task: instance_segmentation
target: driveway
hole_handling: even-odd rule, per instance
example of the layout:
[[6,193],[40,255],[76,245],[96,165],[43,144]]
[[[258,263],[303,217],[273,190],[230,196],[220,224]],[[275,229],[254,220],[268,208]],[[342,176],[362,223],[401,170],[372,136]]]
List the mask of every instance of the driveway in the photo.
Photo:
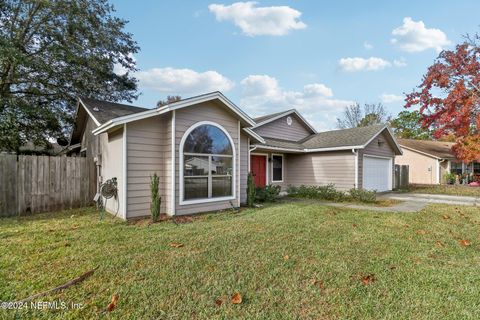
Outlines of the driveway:
[[457,205],[474,206],[480,206],[480,198],[465,196],[442,195],[432,194],[406,193],[395,192],[391,192],[380,195],[379,198],[399,200],[404,202],[421,203],[428,204],[432,203],[441,204]]

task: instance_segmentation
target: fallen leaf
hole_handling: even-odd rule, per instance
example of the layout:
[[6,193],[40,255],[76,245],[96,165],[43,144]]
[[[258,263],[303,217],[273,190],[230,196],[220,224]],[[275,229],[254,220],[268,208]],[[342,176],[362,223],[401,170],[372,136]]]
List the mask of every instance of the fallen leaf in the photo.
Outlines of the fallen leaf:
[[351,225],[355,228],[357,227],[357,224],[355,224]]
[[221,306],[223,304],[223,300],[219,299],[217,299],[216,298],[215,303],[217,306]]
[[445,245],[440,241],[436,241],[435,245],[436,243],[436,246],[440,247],[444,247]]
[[289,255],[285,255],[284,258],[284,260],[288,260],[289,259]]
[[467,240],[463,239],[465,240],[461,240],[459,241],[460,245],[464,246],[466,247],[471,245],[471,241]]
[[169,244],[170,247],[179,248],[184,246],[184,244],[176,242],[173,242]]
[[240,292],[239,294],[238,292],[234,294],[231,299],[232,304],[241,304],[242,302],[242,298],[240,294]]
[[450,216],[449,216],[445,214],[443,216],[442,215],[443,219],[447,220],[445,219],[450,219]]
[[374,274],[370,274],[363,276],[361,279],[361,280],[364,285],[368,285],[374,281],[375,281],[375,279]]
[[426,230],[420,229],[421,230],[417,230],[416,233],[419,235],[425,235],[427,233]]
[[119,297],[119,295],[118,294],[114,294],[113,293],[111,302],[107,307],[107,311],[110,312],[114,310],[117,304]]
[[324,289],[324,282],[313,278],[313,279],[310,280],[311,285],[319,287],[320,289]]

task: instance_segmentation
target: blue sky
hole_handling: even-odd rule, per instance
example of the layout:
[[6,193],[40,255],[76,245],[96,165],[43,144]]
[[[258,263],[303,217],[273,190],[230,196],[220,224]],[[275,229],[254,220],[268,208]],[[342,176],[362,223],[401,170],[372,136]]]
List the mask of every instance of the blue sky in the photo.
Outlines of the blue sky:
[[140,71],[135,75],[140,81],[141,96],[134,104],[152,108],[158,100],[176,94],[186,97],[218,89],[253,116],[294,108],[299,109],[318,130],[335,129],[335,119],[347,105],[355,101],[362,103],[382,102],[393,116],[402,110],[403,92],[410,92],[421,80],[422,76],[438,54],[439,50],[453,48],[455,44],[462,41],[465,34],[479,31],[480,1],[259,1],[255,3],[243,2],[203,1],[140,1],[119,0],[113,2],[119,16],[128,20],[127,30],[133,34],[142,50],[134,56]]

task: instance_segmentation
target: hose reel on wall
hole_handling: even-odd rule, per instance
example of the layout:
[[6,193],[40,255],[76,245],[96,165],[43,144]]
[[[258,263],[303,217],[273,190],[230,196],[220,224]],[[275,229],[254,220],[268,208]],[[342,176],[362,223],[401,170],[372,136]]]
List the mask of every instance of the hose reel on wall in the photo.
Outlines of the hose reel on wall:
[[113,178],[106,180],[100,187],[100,193],[97,199],[97,205],[100,210],[100,219],[102,219],[106,210],[108,200],[114,198],[117,203],[117,208],[114,217],[116,217],[118,213],[119,209],[118,189],[117,178],[113,176]]

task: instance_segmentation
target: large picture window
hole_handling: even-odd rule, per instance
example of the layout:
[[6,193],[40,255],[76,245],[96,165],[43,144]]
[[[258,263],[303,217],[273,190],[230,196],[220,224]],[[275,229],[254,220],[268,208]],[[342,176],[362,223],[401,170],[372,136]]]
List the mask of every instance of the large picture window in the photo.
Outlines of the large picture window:
[[229,138],[224,130],[213,124],[202,124],[195,127],[191,130],[183,141],[183,201],[189,201],[229,197],[233,197],[234,157],[234,148]]
[[283,155],[272,155],[272,181],[275,182],[283,182]]

